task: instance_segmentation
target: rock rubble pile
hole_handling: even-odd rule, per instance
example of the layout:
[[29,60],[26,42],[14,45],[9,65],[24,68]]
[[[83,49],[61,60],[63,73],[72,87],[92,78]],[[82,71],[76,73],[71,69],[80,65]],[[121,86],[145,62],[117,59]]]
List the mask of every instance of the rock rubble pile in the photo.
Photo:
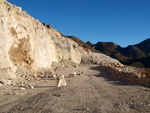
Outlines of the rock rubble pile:
[[100,64],[99,67],[100,68],[104,70],[109,73],[109,76],[120,79],[124,81],[125,81],[136,84],[142,85],[148,87],[150,87],[150,73],[149,71],[141,70],[133,70],[132,68],[125,66],[120,66],[113,64],[108,65],[104,65]]

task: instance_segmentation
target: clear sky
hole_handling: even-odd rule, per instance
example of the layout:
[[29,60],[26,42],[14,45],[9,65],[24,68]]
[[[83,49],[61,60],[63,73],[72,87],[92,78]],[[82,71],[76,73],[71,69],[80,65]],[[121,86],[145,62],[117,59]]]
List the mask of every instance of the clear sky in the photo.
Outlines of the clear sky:
[[58,31],[65,35],[75,36],[79,38],[85,42],[88,41],[92,41],[90,42],[95,43],[99,41],[102,42],[113,42],[120,45],[120,46],[125,47],[128,45],[130,45],[138,43],[150,37],[150,0],[8,0],[9,2],[18,6],[22,7],[22,9],[27,11],[30,15],[37,19],[41,22],[45,23],[50,24]]

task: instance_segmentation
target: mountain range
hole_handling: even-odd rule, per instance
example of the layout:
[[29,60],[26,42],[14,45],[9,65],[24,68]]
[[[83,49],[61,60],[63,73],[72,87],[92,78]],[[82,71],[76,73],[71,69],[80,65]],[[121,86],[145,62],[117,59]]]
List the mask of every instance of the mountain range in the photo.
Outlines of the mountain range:
[[66,37],[71,39],[75,41],[75,42],[79,44],[78,45],[83,47],[92,52],[100,52],[105,54],[120,61],[122,63],[126,65],[135,66],[135,67],[144,68],[150,68],[150,38],[147,39],[135,45],[130,45],[124,48],[112,42],[97,42],[96,44],[92,44],[90,41],[86,42],[86,43],[79,39],[79,38],[72,36],[66,36]]

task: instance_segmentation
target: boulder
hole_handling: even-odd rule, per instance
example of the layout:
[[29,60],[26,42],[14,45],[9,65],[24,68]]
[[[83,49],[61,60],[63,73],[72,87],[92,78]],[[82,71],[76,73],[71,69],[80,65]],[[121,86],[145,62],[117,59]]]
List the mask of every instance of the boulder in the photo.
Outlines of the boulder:
[[65,81],[64,75],[60,75],[62,76],[58,77],[56,83],[58,88],[59,87],[66,86],[67,84],[66,79]]

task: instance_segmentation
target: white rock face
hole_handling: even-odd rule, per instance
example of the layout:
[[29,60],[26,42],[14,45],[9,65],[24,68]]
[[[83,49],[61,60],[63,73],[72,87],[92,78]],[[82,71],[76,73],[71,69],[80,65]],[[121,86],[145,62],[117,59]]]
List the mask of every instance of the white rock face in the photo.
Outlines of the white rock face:
[[30,16],[25,12],[22,12],[21,8],[13,5],[5,1],[6,2],[2,1],[0,3],[0,68],[8,68],[17,65],[26,67],[30,69],[36,70],[44,68],[50,68],[52,63],[53,62],[57,62],[63,59],[71,60],[72,61],[78,63],[80,63],[81,59],[81,53],[80,55],[81,48],[77,46],[77,44],[73,41],[62,36],[55,30],[53,28],[49,29],[47,28],[41,23],[37,20]]
[[51,68],[52,61],[53,62],[58,62],[62,60],[67,60],[80,64],[81,60],[81,59],[86,58],[92,61],[93,62],[118,62],[119,61],[113,60],[105,55],[96,53],[87,53],[80,47],[79,47],[77,43],[63,36],[53,28],[48,28],[41,23],[40,22],[29,15],[19,7],[16,6],[9,3],[5,0],[0,0],[0,79],[13,79],[18,77],[15,74],[17,70],[17,67],[21,66],[30,70],[31,71],[36,71],[38,70]]
[[8,29],[8,25],[7,23],[8,19],[6,15],[7,15],[7,13],[5,9],[6,9],[5,6],[5,4],[4,6],[2,0],[0,3],[0,68],[6,68],[11,67],[13,66],[9,58],[9,56],[8,52],[10,48],[12,42],[12,38],[9,38],[10,33],[9,33]]

